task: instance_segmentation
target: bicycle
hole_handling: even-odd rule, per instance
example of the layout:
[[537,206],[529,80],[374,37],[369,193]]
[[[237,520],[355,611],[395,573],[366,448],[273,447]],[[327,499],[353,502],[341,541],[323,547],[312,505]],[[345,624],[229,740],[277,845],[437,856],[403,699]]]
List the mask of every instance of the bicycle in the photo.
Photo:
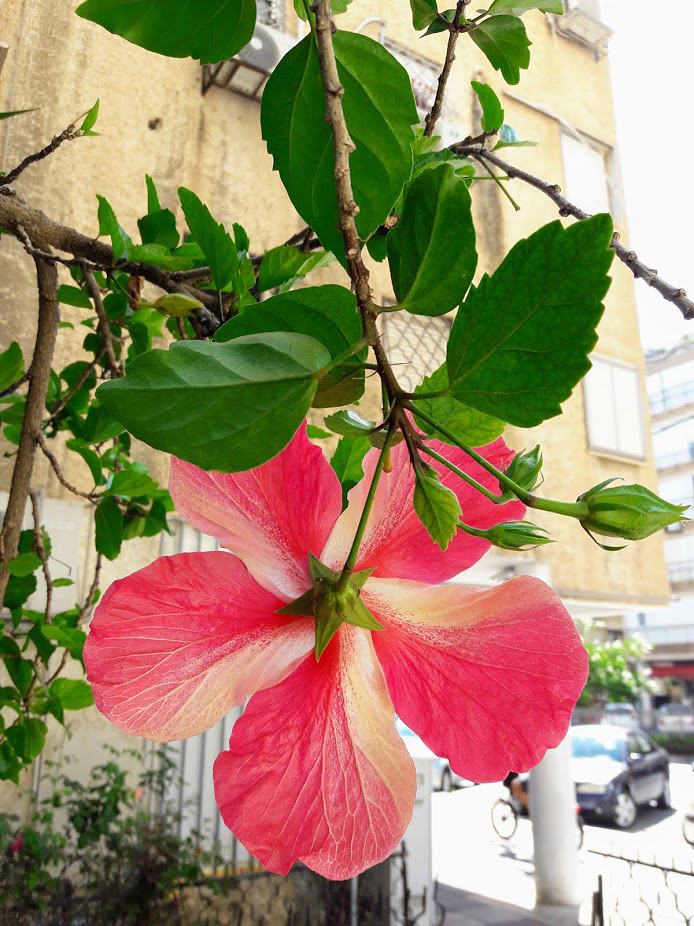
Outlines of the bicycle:
[[[491,809],[491,819],[494,830],[501,839],[508,840],[515,834],[518,824],[518,819],[521,813],[521,809],[517,801],[512,798],[498,798]],[[582,848],[584,837],[584,821],[580,813],[580,809],[577,805],[576,813],[578,849]]]

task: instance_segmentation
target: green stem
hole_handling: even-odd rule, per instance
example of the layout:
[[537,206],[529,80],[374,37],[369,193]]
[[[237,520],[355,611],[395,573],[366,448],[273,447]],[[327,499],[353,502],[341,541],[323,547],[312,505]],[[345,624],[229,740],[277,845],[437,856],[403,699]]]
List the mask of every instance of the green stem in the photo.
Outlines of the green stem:
[[[338,366],[342,365],[356,353],[368,345],[367,339],[361,339],[360,341],[352,345],[346,350],[333,359],[315,374],[321,377],[325,375]],[[359,364],[360,367],[364,365]]]
[[311,8],[311,4],[310,0],[303,0],[303,4],[307,17],[308,22],[312,33],[315,37],[315,16]]
[[435,451],[425,445],[420,446],[421,451],[436,460],[458,476],[460,478],[486,497],[495,504],[504,504],[503,499],[501,495],[496,495],[472,477],[457,466]]
[[520,211],[521,207],[503,184],[500,179],[487,165],[484,161],[477,161],[483,165],[489,176],[496,184],[500,189],[503,194],[509,201],[516,211]]
[[501,471],[470,447],[462,442],[446,429],[412,403],[408,401],[405,406],[418,417],[426,422],[474,460],[492,475],[515,495],[527,504],[533,496],[510,479]]
[[441,433],[452,443],[460,448],[471,458],[497,479],[499,483],[507,488],[528,507],[582,520],[588,515],[588,506],[586,502],[562,502],[550,499],[544,499],[533,495],[518,485],[501,471],[473,449],[461,441],[412,403],[408,401],[405,406],[417,416]]
[[389,454],[391,442],[398,428],[397,416],[393,416],[390,421],[388,433],[378,460],[360,519],[351,548],[336,586],[336,592],[344,591],[348,584],[356,563],[359,551],[382,472]]
[[485,538],[486,540],[487,531],[475,528],[470,525],[468,525],[461,521],[457,525],[459,529],[470,535]]

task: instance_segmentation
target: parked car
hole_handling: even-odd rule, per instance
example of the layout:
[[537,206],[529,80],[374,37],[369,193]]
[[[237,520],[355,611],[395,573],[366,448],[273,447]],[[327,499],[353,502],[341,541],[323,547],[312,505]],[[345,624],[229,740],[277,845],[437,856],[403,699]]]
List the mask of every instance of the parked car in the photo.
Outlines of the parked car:
[[623,727],[627,729],[638,727],[638,716],[635,708],[632,704],[626,703],[608,703],[604,706],[603,713],[602,724],[617,726]]
[[667,733],[685,733],[694,731],[694,706],[678,703],[668,703],[660,706],[656,712],[656,724],[658,732]]
[[669,755],[641,730],[602,725],[573,726],[570,732],[572,743],[572,772],[576,787],[577,801],[584,816],[594,816],[609,820],[624,829],[631,827],[636,819],[639,807],[655,800],[662,809],[670,806]]
[[396,718],[396,729],[403,739],[410,755],[414,758],[429,758],[433,759],[432,768],[432,786],[434,790],[447,792],[453,787],[457,788],[470,786],[474,783],[465,779],[453,772],[447,760],[438,757],[426,746],[419,736],[410,729],[400,720]]

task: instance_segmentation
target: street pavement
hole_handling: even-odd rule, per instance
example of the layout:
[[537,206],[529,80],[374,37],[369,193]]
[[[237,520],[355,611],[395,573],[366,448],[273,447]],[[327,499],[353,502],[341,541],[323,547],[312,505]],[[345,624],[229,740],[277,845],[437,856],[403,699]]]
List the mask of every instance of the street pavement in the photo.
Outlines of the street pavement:
[[[649,922],[640,894],[652,908],[658,908],[658,925],[694,926],[694,877],[668,875],[671,890],[664,890],[664,878],[658,867],[693,871],[694,849],[686,844],[682,835],[682,818],[685,810],[694,799],[694,774],[689,763],[672,762],[671,769],[672,810],[666,811],[651,807],[642,808],[635,824],[630,831],[621,831],[607,824],[586,826],[584,845],[580,855],[580,876],[582,904],[578,922],[589,925],[591,901],[599,873],[603,873],[608,905],[617,906],[622,915],[616,922],[634,926]],[[521,818],[516,834],[507,841],[500,839],[492,827],[490,813],[495,799],[507,793],[501,785],[479,785],[449,793],[432,795],[433,837],[433,876],[442,886],[439,897],[446,907],[455,895],[446,890],[452,888],[496,902],[495,912],[488,914],[488,923],[536,923],[553,922],[537,910],[529,920],[522,915],[536,909],[531,822]],[[447,919],[448,923],[486,923],[477,912],[475,918]],[[615,862],[598,852],[641,862],[630,869],[628,862]],[[464,909],[463,895],[458,895],[458,908]]]

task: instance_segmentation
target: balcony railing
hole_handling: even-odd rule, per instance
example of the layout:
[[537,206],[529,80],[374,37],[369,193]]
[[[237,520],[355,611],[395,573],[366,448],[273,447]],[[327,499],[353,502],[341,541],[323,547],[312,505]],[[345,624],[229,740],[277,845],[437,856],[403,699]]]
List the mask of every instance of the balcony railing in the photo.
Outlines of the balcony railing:
[[654,645],[671,644],[685,644],[694,643],[694,624],[676,624],[678,625],[647,626],[640,626],[636,628],[632,628],[632,632],[637,634],[649,643]]
[[656,415],[678,408],[694,404],[694,383],[689,383],[683,385],[664,390],[650,397],[649,402],[651,414]]
[[668,574],[670,582],[674,584],[694,581],[694,561],[688,560],[668,564]]
[[656,455],[655,459],[656,467],[659,470],[668,468],[694,461],[694,445],[683,450],[673,454],[661,455]]

